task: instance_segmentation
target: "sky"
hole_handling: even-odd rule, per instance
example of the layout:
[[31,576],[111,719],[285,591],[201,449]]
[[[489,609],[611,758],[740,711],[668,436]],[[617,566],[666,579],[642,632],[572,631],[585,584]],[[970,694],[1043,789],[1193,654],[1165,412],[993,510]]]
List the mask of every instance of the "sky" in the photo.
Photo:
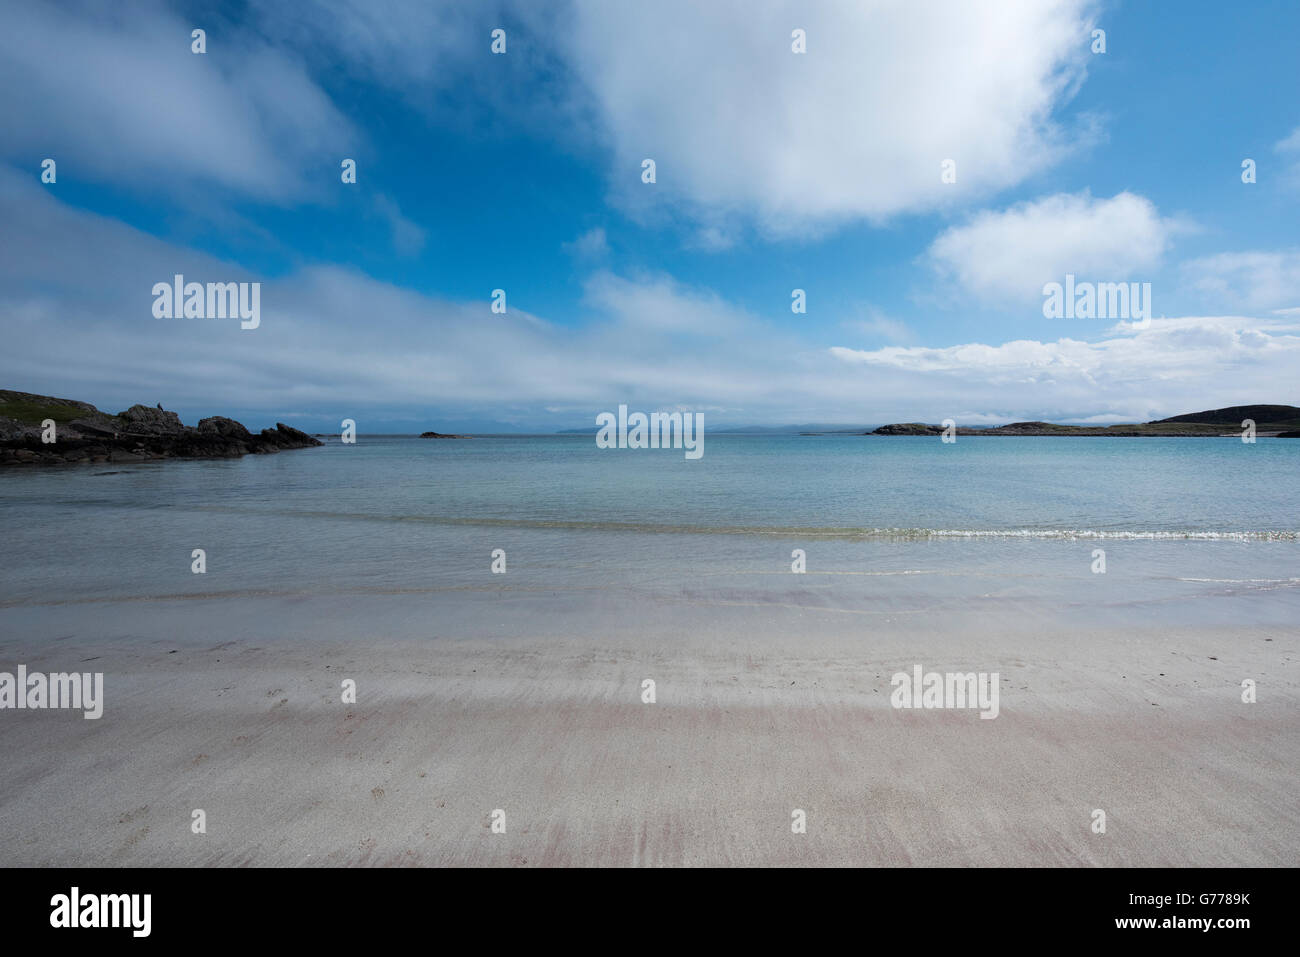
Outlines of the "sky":
[[[689,0],[451,0],[266,3],[2,3],[0,13],[0,387],[87,400],[108,411],[160,402],[187,421],[223,413],[258,428],[280,421],[311,431],[336,431],[347,417],[363,432],[594,429],[595,415],[618,408],[704,412],[706,427],[920,421],[980,425],[1032,419],[1097,423],[1140,421],[1225,405],[1300,402],[1300,74],[1295,55],[1300,3],[1204,3]],[[155,316],[155,283],[260,282],[260,322]],[[1151,317],[1047,318],[1044,284],[1149,282]]]

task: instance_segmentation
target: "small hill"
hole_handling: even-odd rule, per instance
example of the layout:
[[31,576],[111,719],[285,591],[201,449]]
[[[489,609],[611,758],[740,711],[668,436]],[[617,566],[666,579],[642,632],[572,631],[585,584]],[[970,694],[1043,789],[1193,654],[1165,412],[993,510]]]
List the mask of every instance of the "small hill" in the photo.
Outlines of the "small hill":
[[1184,423],[1221,425],[1239,429],[1242,421],[1248,419],[1254,420],[1258,431],[1272,431],[1300,429],[1300,408],[1288,405],[1246,405],[1192,413],[1154,421],[1147,425],[1157,425],[1165,423]]
[[[992,436],[1016,436],[1187,437],[1206,437],[1239,434],[1243,420],[1253,419],[1258,436],[1300,437],[1300,408],[1288,405],[1248,405],[1196,412],[1140,424],[1123,424],[1108,426],[1074,426],[1037,421],[1013,423],[1003,426],[984,428],[959,427],[954,430],[959,435]],[[879,427],[869,434],[886,435],[939,435],[944,430],[939,426],[916,423],[900,423]]]

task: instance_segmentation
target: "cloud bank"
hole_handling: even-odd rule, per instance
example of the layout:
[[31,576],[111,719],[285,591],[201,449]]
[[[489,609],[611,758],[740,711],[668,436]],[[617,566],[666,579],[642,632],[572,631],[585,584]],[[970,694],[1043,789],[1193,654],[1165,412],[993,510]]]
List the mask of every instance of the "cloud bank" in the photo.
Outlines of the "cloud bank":
[[[640,408],[683,408],[707,412],[711,423],[864,422],[954,418],[964,421],[1103,416],[1142,420],[1215,406],[1294,399],[1294,371],[1300,361],[1300,318],[1209,317],[1153,320],[1149,329],[1099,329],[1096,342],[1073,338],[931,348],[892,346],[865,351],[811,340],[802,323],[765,320],[712,292],[657,274],[591,273],[583,295],[591,320],[575,325],[556,323],[512,303],[506,316],[492,314],[488,301],[454,302],[405,290],[336,266],[309,267],[280,278],[251,275],[236,265],[162,241],[118,222],[63,205],[31,177],[0,172],[0,217],[25,241],[0,260],[0,307],[8,337],[0,362],[0,381],[8,387],[84,398],[113,408],[144,400],[208,414],[258,408],[289,421],[295,413],[328,427],[367,410],[407,410],[412,422],[487,416],[529,428],[590,426],[596,413],[626,402]],[[151,286],[179,272],[196,281],[262,281],[262,325],[251,332],[223,320],[159,320],[151,316]]]

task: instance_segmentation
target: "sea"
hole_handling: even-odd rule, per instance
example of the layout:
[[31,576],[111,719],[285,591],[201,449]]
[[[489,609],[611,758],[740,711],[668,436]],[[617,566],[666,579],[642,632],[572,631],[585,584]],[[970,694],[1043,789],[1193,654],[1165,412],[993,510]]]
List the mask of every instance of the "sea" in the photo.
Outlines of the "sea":
[[[1108,628],[1140,627],[1145,611],[1158,607],[1162,624],[1292,627],[1300,620],[1300,441],[1265,438],[960,437],[951,444],[932,436],[709,434],[699,460],[673,449],[598,449],[592,435],[479,436],[463,440],[361,435],[353,445],[329,437],[323,447],[239,458],[21,469],[0,471],[0,609],[82,604],[129,631],[132,603],[357,596],[381,606],[386,596],[427,596],[411,629],[433,632],[523,597],[546,598],[509,622],[512,629],[575,630],[594,627],[582,608],[598,601],[624,628],[653,630],[658,611],[668,605],[804,608],[862,616],[937,616],[997,604],[1047,612]],[[295,628],[310,627],[310,605],[295,607]]]

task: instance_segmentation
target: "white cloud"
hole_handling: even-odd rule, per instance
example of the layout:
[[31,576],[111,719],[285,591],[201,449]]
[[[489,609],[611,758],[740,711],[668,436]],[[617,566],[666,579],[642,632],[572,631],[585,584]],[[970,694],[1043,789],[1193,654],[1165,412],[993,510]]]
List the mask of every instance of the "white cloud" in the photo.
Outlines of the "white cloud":
[[575,240],[563,244],[563,250],[581,260],[599,259],[608,253],[608,246],[606,232],[602,227],[595,227],[578,236]]
[[692,339],[725,341],[753,334],[760,326],[759,320],[711,292],[689,288],[664,275],[641,275],[628,279],[603,270],[592,276],[584,286],[584,303],[607,317],[608,323],[643,335],[647,333],[689,333]]
[[909,342],[915,339],[913,332],[905,323],[888,316],[876,307],[865,307],[859,310],[859,317],[845,320],[841,325],[862,335],[896,344]]
[[899,372],[916,384],[927,383],[930,390],[920,404],[937,411],[934,397],[951,396],[949,409],[1020,409],[1006,418],[1050,418],[1053,414],[1084,418],[1100,416],[1115,421],[1137,421],[1234,404],[1295,402],[1294,368],[1300,357],[1300,322],[1224,316],[1152,319],[1149,328],[1138,330],[1125,323],[1109,331],[1108,337],[1095,342],[1064,338],[1054,341],[1017,340],[997,345],[974,343],[938,348],[920,347],[861,350],[833,347],[830,354],[847,365],[870,369],[873,376]]
[[1300,248],[1277,251],[1253,251],[1219,254],[1198,258],[1183,264],[1181,268],[1183,276],[1197,291],[1221,304],[1251,309],[1284,309],[1300,306]]
[[736,225],[726,226],[715,224],[700,225],[687,239],[685,245],[688,249],[710,253],[722,252],[732,248],[736,243],[738,238]]
[[[1051,163],[1070,138],[1052,116],[1082,79],[1088,51],[1088,4],[1082,0],[1046,0],[1034,3],[904,2],[806,4],[776,0],[757,0],[742,5],[675,0],[641,3],[575,0],[566,49],[568,63],[595,100],[600,129],[612,147],[614,193],[636,210],[676,200],[702,218],[740,214],[753,217],[768,234],[793,235],[858,218],[878,220],[898,213],[935,208],[1015,184]],[[639,181],[640,163],[647,156],[657,161],[658,184],[648,187]],[[949,157],[957,162],[957,186],[940,183],[940,163]],[[791,30],[806,29],[808,53],[791,53]]]
[[964,224],[947,229],[931,244],[926,255],[934,270],[964,296],[1007,302],[1041,301],[1043,284],[1062,281],[1069,272],[1081,281],[1110,282],[1135,278],[1150,280],[1150,275],[1158,266],[1173,234],[1184,226],[1170,219],[1162,219],[1151,201],[1126,191],[1106,200],[1086,193],[1059,194],[1019,204],[1003,211],[982,211]]
[[191,22],[154,5],[133,5],[120,11],[111,6],[71,3],[10,5],[0,35],[0,89],[8,91],[0,155],[31,162],[31,156],[55,158],[61,176],[108,181],[130,188],[187,192],[194,184],[214,185],[275,203],[307,194],[302,171],[318,167],[337,182],[338,158],[357,143],[353,128],[294,58],[249,35],[230,36],[217,18],[208,18],[207,54],[191,53]]

